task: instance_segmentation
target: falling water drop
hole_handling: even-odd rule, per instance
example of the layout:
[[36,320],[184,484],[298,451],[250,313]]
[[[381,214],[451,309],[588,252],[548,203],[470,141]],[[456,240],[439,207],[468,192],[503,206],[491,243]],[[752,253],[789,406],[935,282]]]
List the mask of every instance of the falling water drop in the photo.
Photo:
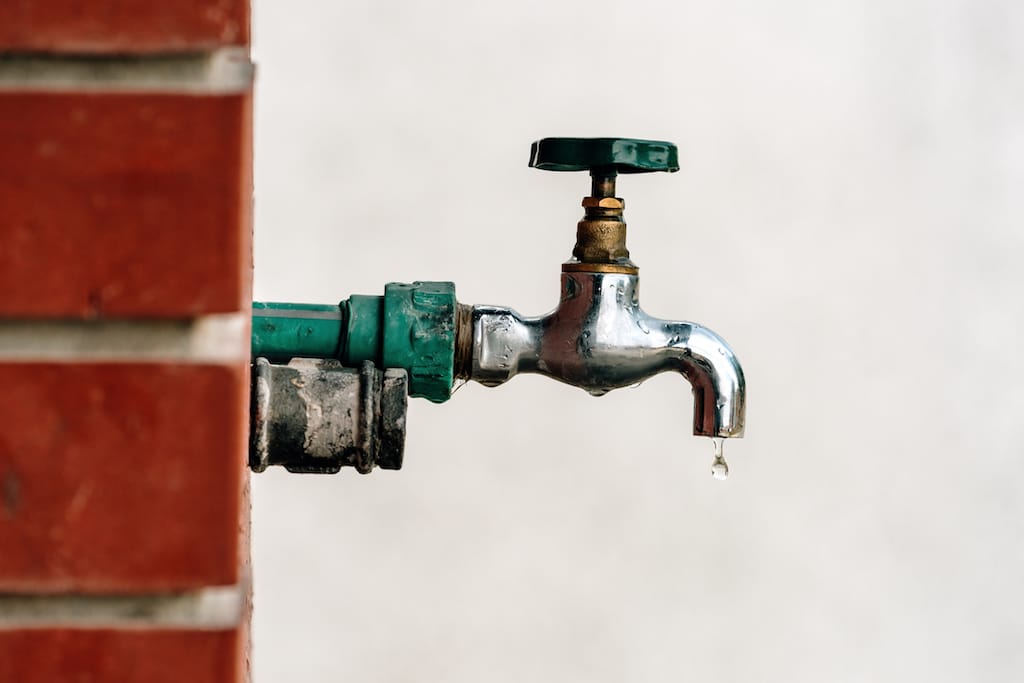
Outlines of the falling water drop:
[[712,475],[717,480],[727,480],[729,473],[729,469],[725,459],[716,459],[712,466]]
[[714,446],[714,461],[712,467],[712,475],[717,480],[724,480],[728,478],[729,473],[729,469],[723,455],[723,438],[716,437],[712,439]]

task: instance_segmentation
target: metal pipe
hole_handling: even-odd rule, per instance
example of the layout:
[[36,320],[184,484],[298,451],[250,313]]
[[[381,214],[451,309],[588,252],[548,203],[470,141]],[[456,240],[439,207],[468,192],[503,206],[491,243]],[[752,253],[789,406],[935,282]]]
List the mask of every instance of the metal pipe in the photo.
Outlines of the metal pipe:
[[368,473],[374,468],[401,469],[404,451],[408,381],[403,369],[378,369],[368,360],[357,369],[344,367],[336,360],[295,359],[286,365],[272,364],[265,358],[257,358],[254,364],[250,438],[250,467],[258,473],[273,465],[283,466],[291,472],[312,473],[335,473],[345,466],[351,466],[361,473]]

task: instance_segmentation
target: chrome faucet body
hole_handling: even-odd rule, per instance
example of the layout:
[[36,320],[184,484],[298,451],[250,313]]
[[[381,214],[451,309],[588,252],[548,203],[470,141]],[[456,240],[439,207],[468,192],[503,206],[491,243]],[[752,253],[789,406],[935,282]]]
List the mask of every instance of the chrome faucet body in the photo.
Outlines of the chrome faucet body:
[[696,323],[660,320],[647,314],[639,308],[638,275],[629,273],[575,271],[562,273],[559,307],[545,316],[525,319],[512,309],[489,306],[474,306],[471,379],[489,386],[500,385],[519,373],[538,373],[584,389],[597,396],[616,388],[634,385],[662,371],[678,371],[691,383],[694,397],[693,434],[710,437],[739,437],[743,435],[745,414],[745,383],[742,368],[728,344],[714,332]]

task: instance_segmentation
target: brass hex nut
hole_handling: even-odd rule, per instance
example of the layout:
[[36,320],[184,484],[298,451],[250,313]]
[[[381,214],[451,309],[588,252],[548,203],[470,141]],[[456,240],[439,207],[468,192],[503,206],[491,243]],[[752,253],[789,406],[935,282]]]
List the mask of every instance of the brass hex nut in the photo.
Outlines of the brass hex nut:
[[608,197],[601,198],[588,196],[583,198],[582,205],[585,208],[594,208],[613,209],[624,210],[624,200],[620,198]]

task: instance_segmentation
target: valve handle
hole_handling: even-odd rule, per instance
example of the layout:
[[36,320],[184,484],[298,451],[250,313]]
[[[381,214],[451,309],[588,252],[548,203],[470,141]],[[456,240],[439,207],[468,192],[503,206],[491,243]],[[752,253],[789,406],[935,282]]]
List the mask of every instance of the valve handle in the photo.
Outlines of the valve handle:
[[622,138],[545,138],[532,143],[529,166],[548,171],[576,171],[593,170],[615,173],[675,172],[679,170],[677,147],[670,142]]

